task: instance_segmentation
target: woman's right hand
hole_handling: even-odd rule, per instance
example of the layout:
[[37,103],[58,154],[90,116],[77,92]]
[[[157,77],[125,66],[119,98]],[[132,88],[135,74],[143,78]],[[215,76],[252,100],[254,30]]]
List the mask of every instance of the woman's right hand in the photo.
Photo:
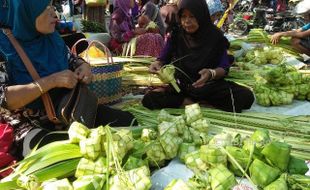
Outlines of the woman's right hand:
[[150,65],[149,70],[151,73],[158,73],[162,66],[162,63],[160,61],[156,61],[154,62]]
[[78,81],[78,75],[70,70],[65,70],[63,71],[62,71],[52,74],[51,77],[52,80],[50,80],[54,83],[54,87],[63,88],[67,88],[71,89],[75,87]]

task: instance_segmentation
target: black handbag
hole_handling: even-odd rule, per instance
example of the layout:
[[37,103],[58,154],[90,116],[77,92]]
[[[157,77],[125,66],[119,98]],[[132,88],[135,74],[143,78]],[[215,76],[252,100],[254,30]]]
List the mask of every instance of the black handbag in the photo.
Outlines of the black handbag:
[[63,123],[67,125],[68,125],[74,121],[77,121],[84,124],[86,126],[90,128],[93,128],[94,126],[97,113],[98,102],[98,98],[96,96],[93,92],[89,90],[86,84],[78,83],[76,87],[63,96],[57,106],[56,113],[56,117]]
[[[88,89],[87,84],[78,83],[75,88],[71,90],[63,96],[57,106],[56,112],[52,100],[48,92],[41,95],[42,100],[49,120],[56,124],[63,124],[68,125],[74,121],[77,121],[82,123],[86,126],[90,128],[94,127],[96,116],[98,104],[98,99],[94,93]],[[5,33],[17,52],[34,81],[35,81],[41,78],[35,69],[31,61],[26,54],[18,42],[13,35],[11,29],[3,29],[4,34]]]

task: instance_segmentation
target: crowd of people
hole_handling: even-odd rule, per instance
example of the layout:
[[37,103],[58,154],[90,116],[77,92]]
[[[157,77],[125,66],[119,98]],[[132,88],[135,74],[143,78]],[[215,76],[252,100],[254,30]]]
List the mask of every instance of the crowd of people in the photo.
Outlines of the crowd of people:
[[[120,54],[125,44],[136,38],[136,55],[144,55],[157,57],[157,61],[150,65],[150,72],[157,73],[165,65],[173,64],[177,69],[175,73],[176,80],[181,89],[180,94],[169,86],[155,89],[145,94],[142,100],[142,104],[149,109],[176,108],[197,102],[215,108],[231,112],[240,112],[251,107],[254,101],[254,96],[250,89],[225,80],[234,59],[227,51],[230,45],[222,31],[216,27],[215,23],[220,19],[224,11],[219,0],[172,0],[167,2],[147,0],[136,1],[132,0],[114,0],[109,7],[111,14],[111,20],[109,28],[111,39],[108,44],[110,49],[116,54]],[[41,78],[37,80],[33,80],[20,57],[4,32],[0,31],[0,53],[6,63],[0,65],[0,107],[11,111],[12,115],[8,117],[1,116],[1,120],[6,120],[14,125],[15,135],[15,143],[21,158],[28,152],[22,150],[26,147],[34,147],[38,140],[49,132],[66,128],[66,126],[58,126],[47,119],[43,104],[40,98],[43,93],[49,93],[55,105],[67,90],[74,88],[78,82],[87,84],[91,82],[92,76],[89,63],[67,51],[70,46],[84,35],[69,39],[62,38],[55,28],[58,19],[55,12],[53,1],[49,0],[0,0],[0,22],[1,28],[9,28],[28,56]],[[99,105],[97,113],[95,126],[110,124],[112,126],[127,126],[131,124],[138,125],[133,115],[128,112],[111,108],[105,105]],[[273,34],[272,43],[277,43],[282,36],[291,36],[295,48],[310,56],[310,29],[310,23],[298,31]],[[73,1],[73,5],[82,5],[83,1]],[[309,18],[309,8],[303,14]],[[155,23],[154,27],[148,27],[151,23]],[[82,51],[86,47],[80,47]],[[24,145],[26,141],[29,145]]]

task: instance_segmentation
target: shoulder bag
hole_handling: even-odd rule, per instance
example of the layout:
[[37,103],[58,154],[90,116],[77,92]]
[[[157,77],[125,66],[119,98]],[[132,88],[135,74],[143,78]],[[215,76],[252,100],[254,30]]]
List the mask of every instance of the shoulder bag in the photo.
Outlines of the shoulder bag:
[[[51,98],[47,92],[41,95],[42,100],[49,120],[56,124],[62,124],[68,125],[74,121],[77,121],[81,123],[90,128],[94,127],[96,116],[98,104],[98,100],[95,94],[89,90],[86,84],[78,83],[75,88],[71,90],[62,97],[60,103],[58,103],[56,111]],[[18,54],[24,63],[27,69],[34,81],[40,79],[39,75],[32,64],[30,60],[18,42],[13,35],[11,29],[3,29],[4,34],[6,34],[8,38],[16,50]]]

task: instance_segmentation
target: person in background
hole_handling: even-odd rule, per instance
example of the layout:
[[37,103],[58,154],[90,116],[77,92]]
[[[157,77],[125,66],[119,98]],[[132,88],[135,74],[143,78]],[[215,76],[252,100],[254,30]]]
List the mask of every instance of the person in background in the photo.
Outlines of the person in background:
[[171,27],[176,23],[178,22],[178,18],[177,14],[178,10],[177,4],[179,0],[168,0],[166,5],[160,8],[160,14],[164,22],[166,31],[171,31]]
[[249,89],[232,82],[227,81],[224,79],[227,74],[230,66],[227,54],[227,50],[229,47],[229,42],[220,30],[215,26],[211,20],[207,4],[205,0],[182,0],[179,6],[179,10],[178,14],[181,26],[178,30],[172,33],[170,42],[165,46],[171,46],[165,50],[167,51],[164,57],[159,57],[158,60],[150,65],[150,72],[157,74],[162,67],[173,62],[173,66],[176,67],[174,76],[181,90],[180,94],[170,87],[162,89],[156,89],[147,93],[143,98],[142,103],[144,106],[150,109],[176,108],[196,102],[206,102],[213,107],[223,110],[233,112],[240,112],[245,109],[249,109],[254,101],[254,95]]
[[216,23],[220,20],[224,10],[223,11],[222,5],[220,0],[206,0],[207,2],[207,3],[209,10],[211,18],[211,20],[216,26]]
[[146,32],[155,33],[160,33],[159,27],[154,22],[150,20],[148,16],[144,15],[141,15],[138,19],[138,23],[137,28],[142,28],[146,29]]
[[110,46],[111,50],[117,54],[121,54],[123,51],[123,45],[129,42],[131,39],[136,38],[136,50],[135,55],[139,55],[152,56],[157,57],[159,54],[163,46],[163,38],[160,34],[154,33],[147,33],[147,30],[144,28],[135,28],[132,20],[131,9],[134,5],[134,0],[115,0],[115,4],[116,6],[111,18],[110,27],[110,33],[112,38],[110,42]]
[[161,17],[159,8],[152,2],[150,1],[145,4],[144,5],[141,10],[141,14],[147,16],[151,21],[155,22],[158,27],[160,31],[160,33],[163,37],[165,34],[165,29],[163,21]]
[[273,44],[277,44],[282,37],[291,37],[291,43],[293,48],[294,48],[300,53],[310,56],[310,1],[308,0],[304,0],[302,1],[296,5],[296,13],[299,14],[303,15],[303,16],[305,20],[308,24],[299,29],[290,31],[274,33],[271,37],[271,41]]
[[[0,0],[0,9],[4,14],[0,14],[0,22],[1,27],[10,28],[13,34],[20,44],[29,58],[41,78],[37,80],[33,80],[21,59],[5,34],[1,30],[0,35],[0,52],[5,56],[6,64],[0,66],[0,107],[10,111],[13,114],[5,118],[3,113],[0,115],[1,119],[7,119],[10,123],[14,125],[14,131],[17,147],[21,149],[17,153],[25,155],[25,147],[34,147],[39,141],[41,136],[45,136],[48,132],[60,129],[65,130],[68,126],[60,126],[56,125],[47,119],[46,113],[41,99],[41,95],[48,92],[55,106],[68,90],[74,88],[78,82],[89,84],[92,78],[89,64],[82,59],[70,54],[67,47],[57,31],[55,31],[55,26],[57,19],[51,0],[22,0],[14,1]],[[110,126],[128,126],[133,123],[134,118],[132,114],[119,110],[113,109],[104,105],[98,105],[95,127],[102,125],[110,124]],[[40,136],[36,140],[32,140],[38,135]],[[6,7],[3,7],[4,3],[8,3]],[[24,140],[26,138],[30,139]]]

